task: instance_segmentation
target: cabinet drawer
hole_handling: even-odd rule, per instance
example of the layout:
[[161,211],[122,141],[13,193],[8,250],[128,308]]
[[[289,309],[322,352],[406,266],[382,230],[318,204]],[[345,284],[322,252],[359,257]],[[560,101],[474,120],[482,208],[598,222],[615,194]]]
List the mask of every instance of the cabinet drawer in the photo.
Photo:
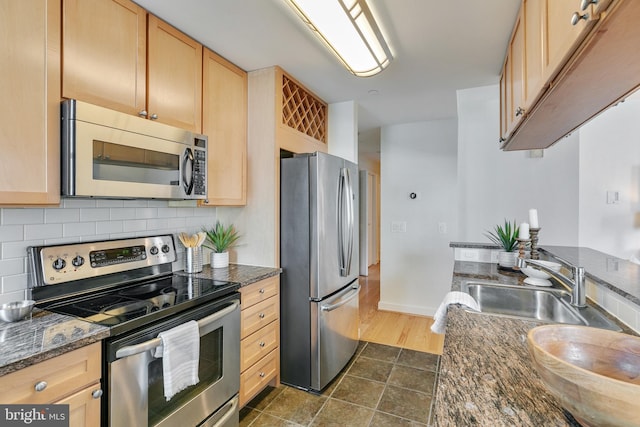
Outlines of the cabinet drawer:
[[241,294],[242,308],[245,309],[278,294],[279,288],[279,276],[275,276],[260,281],[240,289]]
[[240,406],[243,406],[269,383],[273,379],[277,376],[278,368],[278,349],[276,349],[263,358],[258,363],[241,374],[240,383]]
[[96,383],[89,387],[81,390],[55,403],[58,404],[69,404],[69,426],[100,427],[101,397],[94,397],[93,393],[101,389],[100,383]]
[[263,328],[243,339],[241,343],[241,372],[245,371],[249,367],[254,364],[274,349],[278,347],[279,341],[279,321],[274,321]]
[[[15,404],[22,403],[39,404],[52,403],[82,388],[99,381],[101,374],[101,344],[98,342],[86,347],[80,348],[7,375],[0,377],[0,394],[3,398],[5,404]],[[46,387],[41,391],[35,391],[35,385],[46,381]]]
[[245,338],[277,319],[279,316],[279,298],[274,296],[246,309],[241,312],[241,338]]

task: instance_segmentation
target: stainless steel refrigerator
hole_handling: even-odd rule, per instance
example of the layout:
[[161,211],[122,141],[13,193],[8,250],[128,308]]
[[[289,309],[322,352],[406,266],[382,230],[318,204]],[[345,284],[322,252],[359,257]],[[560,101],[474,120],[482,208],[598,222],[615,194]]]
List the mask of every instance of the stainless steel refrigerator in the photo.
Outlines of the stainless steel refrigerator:
[[358,281],[359,262],[358,233],[358,169],[356,164],[334,156],[319,152],[281,159],[281,201],[280,242],[282,275],[281,284],[281,382],[308,390],[320,391],[340,372],[354,354],[358,344],[359,334],[359,307],[358,296],[360,288]]

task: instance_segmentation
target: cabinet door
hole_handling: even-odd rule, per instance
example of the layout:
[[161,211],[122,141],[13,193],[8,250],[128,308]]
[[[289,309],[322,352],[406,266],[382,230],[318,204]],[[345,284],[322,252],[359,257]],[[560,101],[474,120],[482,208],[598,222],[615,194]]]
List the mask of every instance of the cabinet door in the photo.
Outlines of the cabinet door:
[[131,114],[137,114],[146,109],[145,89],[146,83],[146,11],[129,0],[63,0],[63,74],[62,87],[63,97],[76,99]]
[[208,135],[208,192],[206,205],[246,205],[247,110],[247,73],[222,58],[210,50],[205,49],[203,62],[203,134]]
[[525,47],[524,10],[522,7],[520,13],[515,25],[509,49],[510,79],[507,83],[510,86],[511,100],[510,104],[511,108],[507,111],[508,117],[508,124],[507,133],[510,134],[524,116],[525,106],[524,102],[525,98],[525,83],[526,79],[525,60]]
[[69,405],[69,427],[100,427],[101,401],[101,394],[94,398],[94,393],[101,390],[100,383],[97,383],[54,403],[59,404],[65,404]]
[[529,110],[538,94],[540,94],[544,84],[543,77],[543,53],[544,33],[543,29],[544,3],[538,0],[524,0],[522,6],[524,9],[525,29],[525,49],[526,81],[524,107],[527,112]]
[[202,45],[153,15],[148,15],[148,86],[147,103],[149,117],[170,125],[200,133],[202,129]]
[[59,204],[60,196],[59,138],[60,102],[60,0],[36,0],[28,1],[0,0],[0,57],[2,61],[2,77],[0,81],[0,94],[3,101],[0,106],[0,203],[21,205],[34,204]]
[[[546,0],[545,4],[546,35],[545,63],[544,66],[546,79],[553,78],[560,66],[573,52],[577,43],[586,33],[592,18],[592,12],[589,6],[586,11],[580,11],[580,0]],[[571,22],[572,16],[576,12],[585,15],[589,19],[581,19],[573,26]]]

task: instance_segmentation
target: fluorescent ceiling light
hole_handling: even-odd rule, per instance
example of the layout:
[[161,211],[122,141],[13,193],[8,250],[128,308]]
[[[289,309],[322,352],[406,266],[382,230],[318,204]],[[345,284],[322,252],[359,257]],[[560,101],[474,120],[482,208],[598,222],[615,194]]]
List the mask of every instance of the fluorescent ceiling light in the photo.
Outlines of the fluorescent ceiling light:
[[380,72],[388,66],[393,57],[389,48],[365,0],[287,0],[292,7],[304,21],[339,59],[350,72],[357,76],[371,76]]

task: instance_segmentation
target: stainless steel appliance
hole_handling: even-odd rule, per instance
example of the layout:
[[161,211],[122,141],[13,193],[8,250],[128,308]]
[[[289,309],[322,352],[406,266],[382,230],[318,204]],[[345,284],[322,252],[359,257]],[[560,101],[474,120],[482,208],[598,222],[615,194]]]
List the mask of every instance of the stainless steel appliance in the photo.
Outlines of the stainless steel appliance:
[[75,100],[64,100],[62,106],[62,196],[119,198],[198,199],[205,199],[207,194],[207,137],[185,130]]
[[305,389],[320,391],[338,374],[355,352],[359,339],[358,316],[359,305],[358,260],[358,216],[355,210],[358,205],[358,166],[341,158],[322,153],[314,153],[281,159],[281,265],[283,272],[281,279],[281,382]]
[[[38,307],[110,327],[110,337],[103,341],[102,387],[105,392],[102,402],[102,426],[213,426],[226,427],[237,426],[239,421],[238,398],[240,376],[240,302],[237,284],[194,277],[180,272],[172,273],[171,267],[176,257],[173,235],[157,236],[50,246],[29,247],[30,292]],[[162,343],[157,334],[193,320],[197,321],[200,335],[198,383],[176,394],[167,402],[164,396],[162,359],[153,357],[154,349]]]

